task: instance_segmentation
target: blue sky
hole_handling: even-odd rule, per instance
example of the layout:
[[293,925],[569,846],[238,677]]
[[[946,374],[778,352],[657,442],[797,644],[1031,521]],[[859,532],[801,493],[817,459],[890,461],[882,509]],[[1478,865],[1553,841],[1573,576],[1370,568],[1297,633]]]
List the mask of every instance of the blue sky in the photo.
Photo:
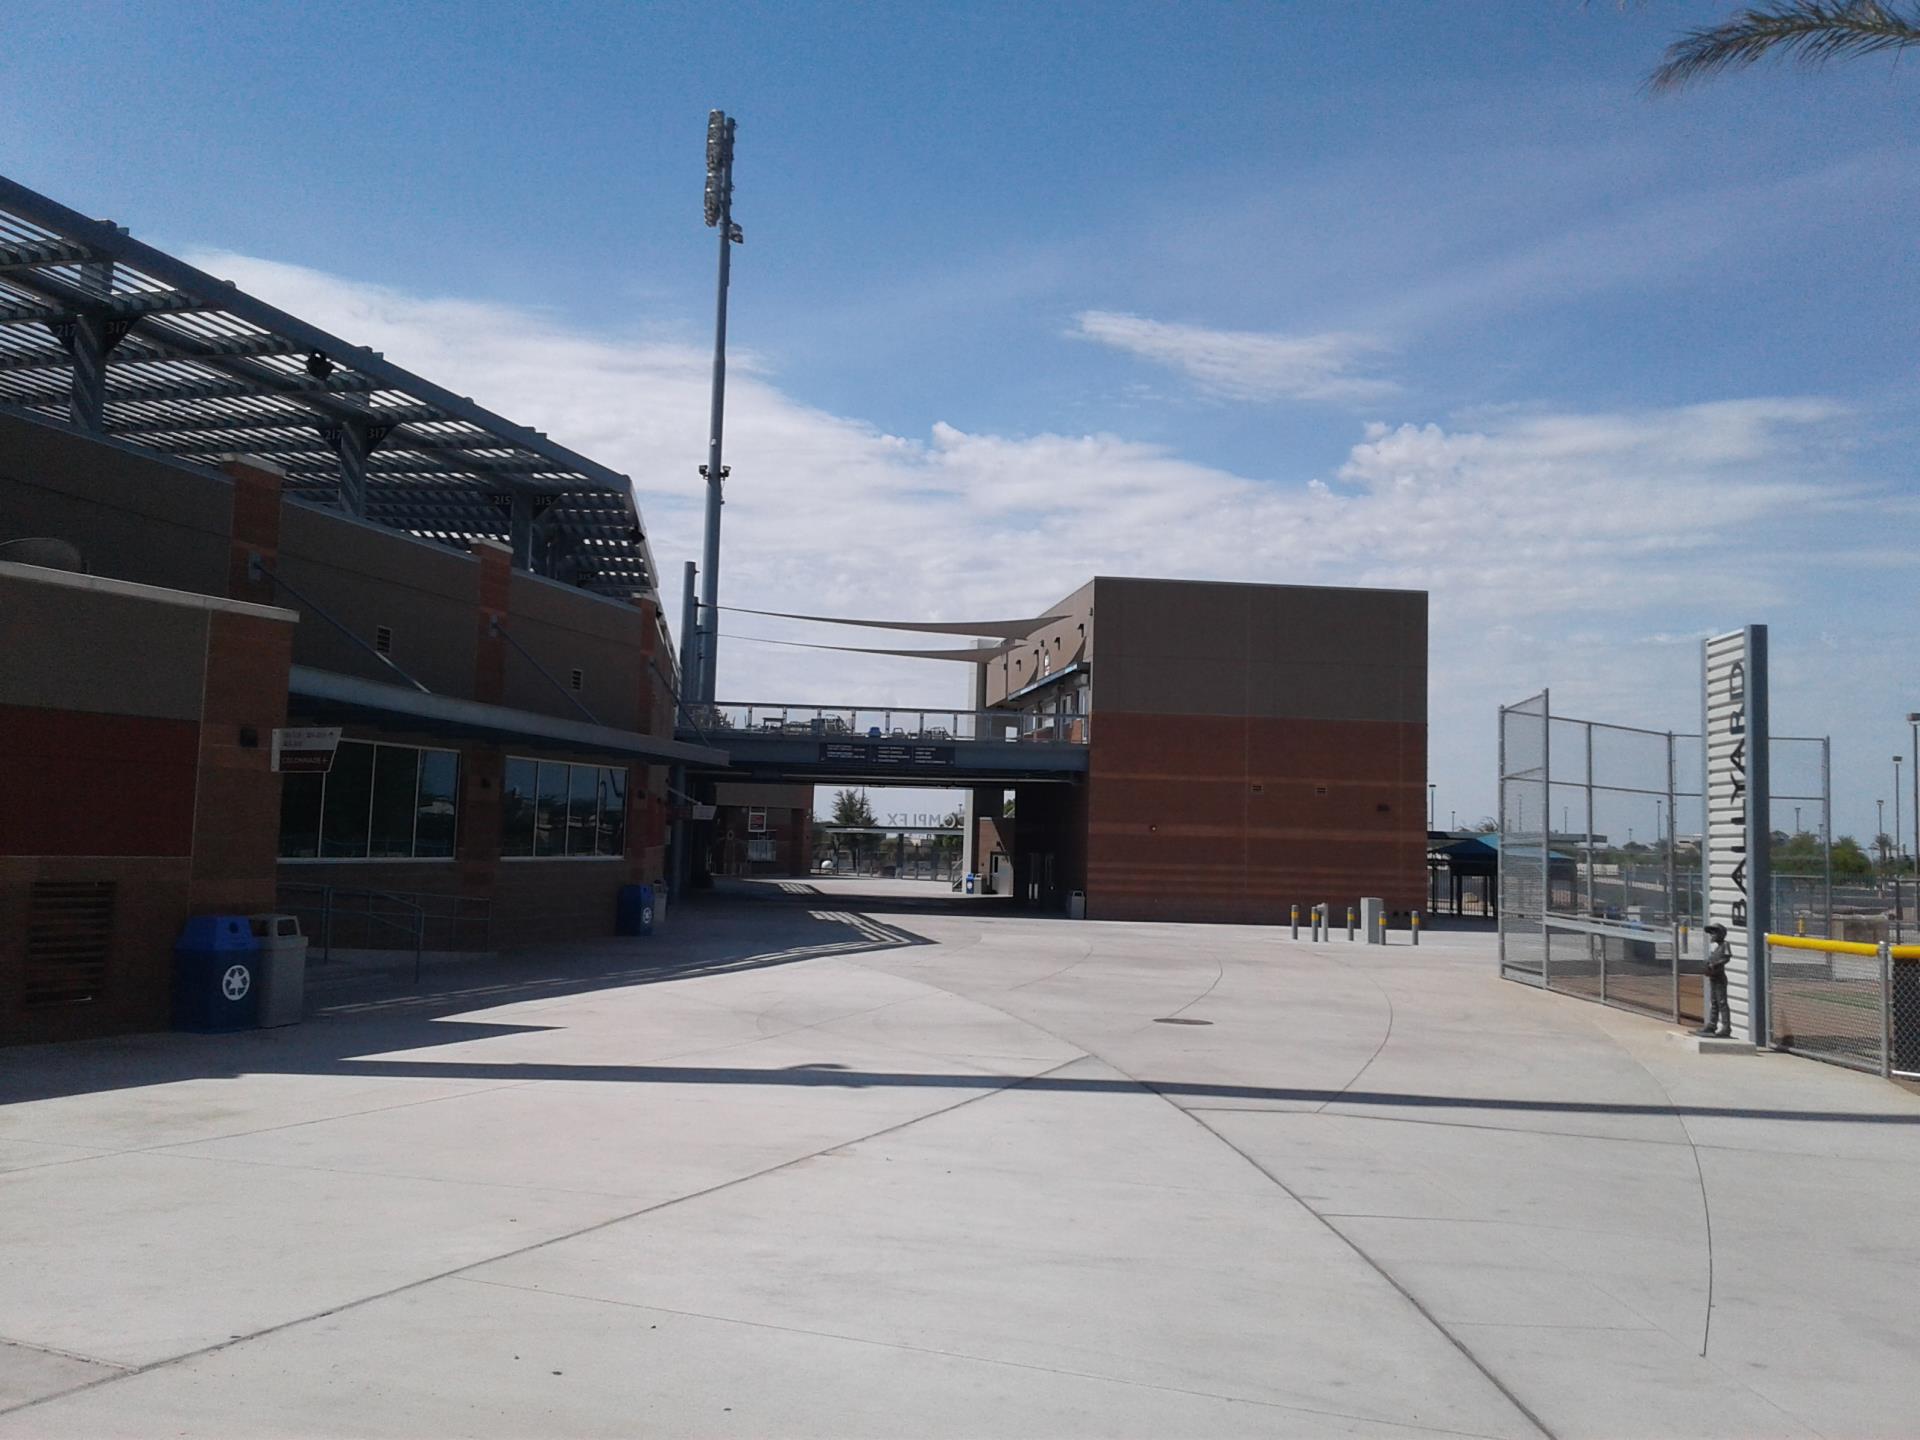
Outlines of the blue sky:
[[[713,243],[698,218],[705,111],[718,104],[740,117],[735,389],[725,599],[770,608],[955,616],[1038,608],[1095,572],[1424,586],[1434,594],[1433,771],[1443,818],[1492,810],[1493,707],[1550,683],[1559,709],[1659,727],[1692,722],[1698,635],[1755,619],[1773,625],[1778,727],[1835,736],[1840,829],[1866,834],[1919,693],[1912,453],[1920,181],[1911,137],[1920,75],[1882,59],[1808,73],[1773,65],[1654,99],[1638,87],[1672,33],[1730,7],[1533,0],[1358,5],[104,5],[16,0],[0,18],[0,170],[202,263],[633,474],[670,590],[696,545]],[[929,664],[852,665],[827,695],[807,653],[736,643],[723,652],[722,690],[828,701],[957,696],[956,676]]]

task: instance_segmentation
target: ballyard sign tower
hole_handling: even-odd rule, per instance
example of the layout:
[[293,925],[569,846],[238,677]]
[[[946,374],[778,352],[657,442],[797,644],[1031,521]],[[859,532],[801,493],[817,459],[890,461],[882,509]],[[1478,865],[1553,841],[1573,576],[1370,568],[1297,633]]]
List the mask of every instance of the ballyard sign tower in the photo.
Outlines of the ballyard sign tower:
[[1728,967],[1728,995],[1735,1032],[1763,1046],[1769,1038],[1764,956],[1771,909],[1767,628],[1756,624],[1703,641],[1703,731],[1705,818],[1702,844],[1706,923],[1725,925],[1732,957]]

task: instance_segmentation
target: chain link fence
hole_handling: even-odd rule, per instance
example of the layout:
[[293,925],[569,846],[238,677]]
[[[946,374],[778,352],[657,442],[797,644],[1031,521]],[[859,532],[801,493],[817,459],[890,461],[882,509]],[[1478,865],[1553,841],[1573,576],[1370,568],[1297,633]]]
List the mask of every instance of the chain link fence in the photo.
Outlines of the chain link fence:
[[1920,1078],[1920,945],[1896,945],[1770,934],[1767,957],[1771,1043],[1780,1048],[1839,1065],[1885,1075]]
[[[1704,899],[1700,867],[1704,758],[1700,737],[1554,715],[1547,692],[1500,710],[1499,962],[1506,977],[1676,1021],[1703,1019]],[[1774,921],[1829,931],[1834,923],[1827,741],[1776,736],[1770,741],[1772,813],[1813,817],[1814,829],[1775,835]]]

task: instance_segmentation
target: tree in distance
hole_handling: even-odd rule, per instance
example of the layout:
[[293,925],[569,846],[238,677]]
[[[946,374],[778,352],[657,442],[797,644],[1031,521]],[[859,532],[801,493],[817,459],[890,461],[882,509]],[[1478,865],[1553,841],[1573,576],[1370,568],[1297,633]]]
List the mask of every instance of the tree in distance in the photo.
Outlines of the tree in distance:
[[[842,789],[835,792],[832,815],[833,824],[839,825],[872,828],[877,822],[864,792],[850,789]],[[851,853],[852,867],[856,875],[859,869],[862,836],[850,833],[842,837]]]
[[1744,9],[1722,24],[1688,31],[1669,47],[1664,60],[1646,81],[1650,91],[1674,91],[1696,80],[1747,66],[1776,53],[1815,67],[1832,59],[1892,52],[1920,44],[1920,5],[1901,6],[1876,0],[1784,0],[1774,5]]

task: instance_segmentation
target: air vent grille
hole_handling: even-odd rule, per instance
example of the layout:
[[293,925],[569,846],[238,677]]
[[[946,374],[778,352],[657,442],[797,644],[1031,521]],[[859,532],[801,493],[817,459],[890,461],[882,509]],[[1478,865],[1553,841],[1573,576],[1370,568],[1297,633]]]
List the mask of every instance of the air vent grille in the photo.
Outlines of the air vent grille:
[[32,885],[27,938],[24,1004],[31,1009],[98,1002],[104,990],[111,946],[116,886],[110,881],[44,881]]

